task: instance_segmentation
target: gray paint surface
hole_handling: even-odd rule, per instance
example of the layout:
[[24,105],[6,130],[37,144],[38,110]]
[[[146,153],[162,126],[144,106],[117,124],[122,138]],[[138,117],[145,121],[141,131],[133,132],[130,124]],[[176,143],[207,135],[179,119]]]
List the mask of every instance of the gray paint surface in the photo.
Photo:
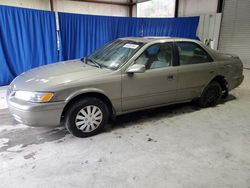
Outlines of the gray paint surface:
[[[119,115],[135,111],[177,103],[190,101],[201,96],[202,90],[217,76],[223,76],[227,82],[229,91],[238,86],[243,81],[242,68],[242,64],[240,60],[230,55],[223,55],[205,46],[199,41],[178,38],[154,37],[149,38],[127,38],[121,39],[145,43],[145,45],[137,51],[138,52],[122,66],[116,70],[112,70],[104,68],[102,69],[85,64],[79,60],[75,60],[39,67],[22,74],[11,83],[9,88],[11,92],[8,98],[9,109],[16,119],[23,123],[33,126],[56,126],[60,124],[64,108],[73,98],[82,94],[91,93],[95,93],[102,94],[110,100],[115,115]],[[164,68],[150,69],[143,73],[137,73],[131,74],[126,72],[128,68],[134,64],[136,59],[145,49],[154,44],[169,42],[184,42],[182,41],[195,43],[203,48],[212,58],[214,62],[208,62],[197,64],[168,67]],[[41,104],[23,101],[15,98],[14,93],[18,90],[52,92],[55,94],[50,102]],[[174,78],[169,80],[167,76],[171,76]]]

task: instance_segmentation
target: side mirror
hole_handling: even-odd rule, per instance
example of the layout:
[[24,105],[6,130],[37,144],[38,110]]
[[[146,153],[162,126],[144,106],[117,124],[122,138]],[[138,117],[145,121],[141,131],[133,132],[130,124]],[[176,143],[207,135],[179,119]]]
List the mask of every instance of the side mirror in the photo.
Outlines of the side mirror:
[[135,64],[131,66],[127,69],[127,71],[125,72],[130,73],[143,73],[147,70],[146,69],[145,65],[139,64]]

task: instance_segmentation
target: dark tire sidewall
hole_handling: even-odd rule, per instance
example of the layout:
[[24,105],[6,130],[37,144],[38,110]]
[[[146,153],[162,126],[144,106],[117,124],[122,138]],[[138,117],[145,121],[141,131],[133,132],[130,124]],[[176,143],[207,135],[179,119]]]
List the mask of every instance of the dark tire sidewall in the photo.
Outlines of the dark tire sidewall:
[[[107,106],[104,102],[99,99],[90,97],[89,97],[77,101],[72,104],[66,113],[65,124],[66,129],[73,135],[77,137],[82,137],[80,138],[92,136],[97,134],[103,131],[106,124],[107,124],[109,117],[109,111]],[[75,123],[75,119],[78,112],[86,106],[88,106],[89,105],[94,105],[98,107],[102,112],[103,116],[103,118],[100,125],[93,131],[91,132],[83,132],[76,127]]]
[[[215,106],[221,98],[222,94],[222,90],[221,85],[217,82],[211,82],[204,90],[200,98],[199,99],[199,106],[202,107],[208,107]],[[206,102],[208,102],[207,99],[208,92],[211,92],[212,88],[213,89],[217,90],[217,94],[216,98],[213,102],[209,103]]]

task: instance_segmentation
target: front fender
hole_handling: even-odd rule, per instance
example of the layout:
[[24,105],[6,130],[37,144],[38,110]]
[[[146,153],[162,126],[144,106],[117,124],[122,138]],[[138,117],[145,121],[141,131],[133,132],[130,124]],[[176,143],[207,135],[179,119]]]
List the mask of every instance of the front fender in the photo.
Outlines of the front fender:
[[74,98],[80,95],[88,93],[98,93],[106,96],[107,98],[107,95],[103,90],[95,88],[83,88],[85,89],[81,89],[73,92],[67,97],[65,101],[66,101],[66,103],[73,99]]

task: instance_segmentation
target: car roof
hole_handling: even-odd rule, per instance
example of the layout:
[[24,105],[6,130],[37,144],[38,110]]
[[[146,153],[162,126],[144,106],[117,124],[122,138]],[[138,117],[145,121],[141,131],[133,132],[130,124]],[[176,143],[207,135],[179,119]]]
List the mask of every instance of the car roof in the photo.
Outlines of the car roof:
[[192,41],[194,42],[198,40],[186,39],[188,38],[169,37],[154,37],[148,36],[146,37],[131,37],[121,38],[121,40],[131,40],[137,42],[149,43],[154,42],[170,41]]
[[171,37],[154,37],[148,36],[150,37],[132,37],[120,38],[120,40],[129,40],[137,42],[140,42],[148,44],[153,44],[159,42],[159,43],[164,42],[169,42],[178,41],[178,42],[182,41],[193,42],[200,45],[201,46],[211,55],[213,59],[216,59],[221,56],[214,50],[204,45],[201,41],[192,39],[185,38]]

